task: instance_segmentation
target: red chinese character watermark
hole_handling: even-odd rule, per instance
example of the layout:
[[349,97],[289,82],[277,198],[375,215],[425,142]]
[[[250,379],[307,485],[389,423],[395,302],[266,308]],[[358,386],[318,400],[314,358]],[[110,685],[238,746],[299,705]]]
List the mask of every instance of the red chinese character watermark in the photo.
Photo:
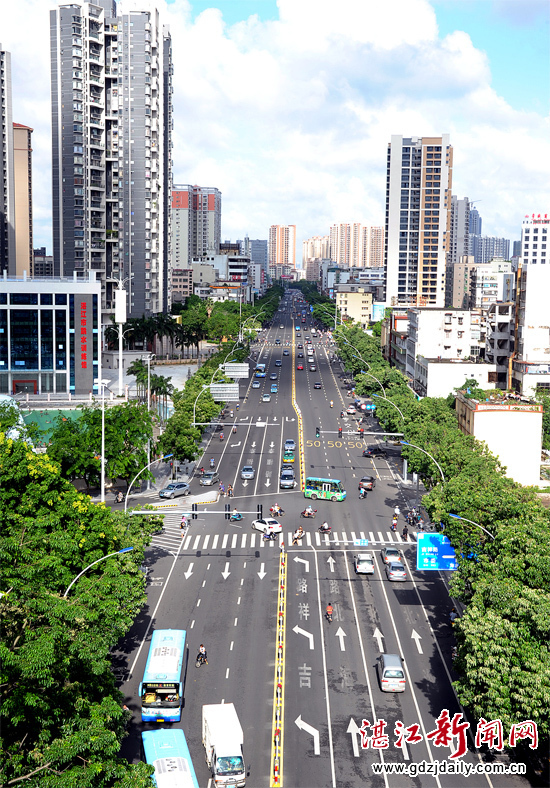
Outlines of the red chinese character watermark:
[[[363,719],[361,729],[360,727],[361,741],[361,746],[364,750],[370,747],[374,749],[387,749],[389,746],[389,736],[384,732],[387,724],[382,718],[371,725],[370,721]],[[372,736],[366,735],[372,730]]]
[[503,736],[503,725],[500,719],[488,721],[481,717],[476,728],[475,744],[476,749],[485,744],[491,749],[502,751],[504,747]]
[[527,720],[520,723],[513,724],[511,729],[509,742],[511,747],[515,747],[516,743],[520,740],[525,739],[531,739],[529,746],[532,749],[537,749],[538,743],[538,733],[537,724],[530,720]]
[[414,723],[407,727],[400,721],[396,721],[394,729],[394,735],[396,736],[395,747],[402,748],[403,743],[410,744],[418,743],[424,740],[421,733],[419,733],[420,725],[416,723]]
[[449,711],[444,709],[436,721],[437,728],[426,734],[426,739],[433,739],[433,745],[437,747],[451,747],[454,738],[458,739],[455,750],[451,753],[450,758],[459,758],[464,756],[467,750],[466,737],[466,732],[470,725],[468,722],[459,722],[462,718],[462,713],[457,713],[450,719]]

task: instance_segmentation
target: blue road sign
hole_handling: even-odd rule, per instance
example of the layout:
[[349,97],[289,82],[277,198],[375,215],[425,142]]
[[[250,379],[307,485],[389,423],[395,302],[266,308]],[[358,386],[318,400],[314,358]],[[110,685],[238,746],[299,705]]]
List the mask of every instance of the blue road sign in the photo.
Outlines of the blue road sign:
[[368,546],[368,539],[356,539],[353,544],[357,547],[364,547]]
[[453,571],[457,570],[458,566],[456,555],[454,550],[451,546],[449,538],[443,534],[427,533],[419,533],[417,540],[417,570],[423,571],[436,570]]
[[310,306],[310,312],[312,313],[314,311],[314,307],[312,306]]

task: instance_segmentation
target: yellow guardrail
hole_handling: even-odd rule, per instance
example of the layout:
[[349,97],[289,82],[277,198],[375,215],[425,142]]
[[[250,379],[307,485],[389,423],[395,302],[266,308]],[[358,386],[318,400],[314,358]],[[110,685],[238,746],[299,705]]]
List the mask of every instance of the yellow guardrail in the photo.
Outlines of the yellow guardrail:
[[303,424],[302,414],[296,399],[296,384],[295,342],[295,329],[293,325],[292,346],[292,404],[297,416],[298,426],[298,451],[300,475],[300,487],[303,493],[305,482],[305,458],[304,447]]

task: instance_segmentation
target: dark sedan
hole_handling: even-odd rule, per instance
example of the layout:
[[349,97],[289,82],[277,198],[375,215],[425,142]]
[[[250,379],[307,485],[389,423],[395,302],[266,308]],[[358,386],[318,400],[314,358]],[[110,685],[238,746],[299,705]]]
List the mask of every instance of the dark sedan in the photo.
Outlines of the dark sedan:
[[385,458],[387,457],[387,453],[386,449],[380,446],[368,446],[362,453],[362,457],[378,457]]

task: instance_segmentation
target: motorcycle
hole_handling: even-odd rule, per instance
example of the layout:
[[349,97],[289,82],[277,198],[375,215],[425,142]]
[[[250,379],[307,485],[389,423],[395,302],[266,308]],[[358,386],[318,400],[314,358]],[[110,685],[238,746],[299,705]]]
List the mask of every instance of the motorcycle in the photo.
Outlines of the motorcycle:
[[263,535],[263,540],[267,542],[271,541],[275,541],[276,537],[276,536],[275,532],[271,531],[272,532],[265,532]]
[[328,623],[332,623],[333,617],[333,616],[332,612],[328,612],[328,610],[325,614]]
[[272,507],[270,508],[270,512],[274,517],[277,516],[284,516],[285,513],[284,510],[279,507]]
[[390,530],[394,532],[397,530],[397,520],[393,520],[392,523],[391,527],[390,525]]
[[221,432],[219,437],[220,441],[223,441],[224,439],[224,434],[225,433]]
[[205,654],[199,653],[197,656],[195,664],[196,668],[200,668],[203,664],[204,665],[208,664],[207,659]]
[[359,499],[362,500],[367,498],[367,492],[366,490],[362,488],[359,492]]
[[232,433],[235,434],[236,434],[237,430],[237,428],[235,425],[232,429]]
[[215,461],[216,460],[212,459],[210,461],[210,467],[212,470],[215,466]]
[[300,517],[307,518],[315,518],[315,517],[317,510],[308,511],[308,509],[304,510],[300,513]]
[[330,534],[332,529],[331,526],[325,526],[321,525],[318,529],[319,533],[324,534]]
[[122,492],[118,492],[116,496],[115,497],[115,501],[113,501],[117,504],[123,503],[124,501],[124,496]]
[[235,513],[237,514],[232,514],[230,518],[230,522],[237,522],[242,520],[243,519],[243,515],[239,513]]

